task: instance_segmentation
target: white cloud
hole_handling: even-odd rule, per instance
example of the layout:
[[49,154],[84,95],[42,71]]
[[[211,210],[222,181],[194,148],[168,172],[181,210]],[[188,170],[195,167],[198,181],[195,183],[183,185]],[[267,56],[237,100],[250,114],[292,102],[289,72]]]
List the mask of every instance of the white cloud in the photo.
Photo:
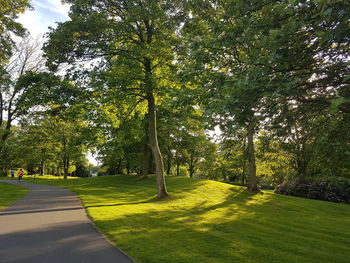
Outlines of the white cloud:
[[67,21],[69,19],[68,15],[69,9],[69,5],[67,4],[62,4],[61,0],[40,0],[35,2],[43,8],[50,10],[53,12],[55,12],[65,17],[66,17]]
[[31,4],[35,10],[27,10],[24,14],[20,15],[17,21],[21,23],[26,28],[27,28],[32,35],[44,34],[48,31],[48,27],[56,27],[56,22],[61,22],[65,21],[69,19],[68,15],[69,7],[67,4],[63,5],[60,0],[32,0]]
[[45,23],[42,23],[41,19],[38,15],[36,11],[31,11],[27,10],[25,13],[19,16],[19,19],[16,20],[23,25],[31,34],[31,35],[35,35],[34,36],[42,34],[46,32],[48,27]]

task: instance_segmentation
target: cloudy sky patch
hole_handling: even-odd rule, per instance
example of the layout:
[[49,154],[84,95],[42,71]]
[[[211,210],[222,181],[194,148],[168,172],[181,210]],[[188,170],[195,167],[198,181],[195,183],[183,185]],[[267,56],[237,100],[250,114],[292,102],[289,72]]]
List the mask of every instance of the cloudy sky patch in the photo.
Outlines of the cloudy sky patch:
[[24,27],[28,29],[30,33],[34,36],[38,35],[42,35],[48,31],[48,27],[56,27],[56,22],[63,22],[69,19],[68,15],[69,7],[68,5],[62,5],[61,0],[32,0],[31,4],[34,10],[27,10],[24,14],[20,15],[18,20]]

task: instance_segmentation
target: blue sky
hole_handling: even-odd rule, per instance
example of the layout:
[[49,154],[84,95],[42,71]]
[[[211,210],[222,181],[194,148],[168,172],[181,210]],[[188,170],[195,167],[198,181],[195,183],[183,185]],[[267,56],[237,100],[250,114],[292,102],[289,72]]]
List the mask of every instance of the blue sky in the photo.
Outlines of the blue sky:
[[61,22],[65,21],[69,19],[68,15],[69,7],[68,5],[62,5],[61,0],[32,0],[31,4],[34,10],[28,10],[23,14],[20,15],[18,21],[19,22],[24,25],[24,27],[28,29],[30,33],[34,36],[46,33],[48,31],[48,27],[56,27],[56,22]]

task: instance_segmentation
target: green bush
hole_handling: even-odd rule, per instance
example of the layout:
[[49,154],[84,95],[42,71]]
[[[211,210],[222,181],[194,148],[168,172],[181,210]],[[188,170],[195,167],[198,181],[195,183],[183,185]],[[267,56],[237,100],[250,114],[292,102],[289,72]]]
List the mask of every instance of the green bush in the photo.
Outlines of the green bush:
[[310,178],[303,182],[292,183],[288,182],[281,184],[275,188],[275,192],[279,194],[291,195],[313,199],[323,200],[327,201],[343,203],[350,203],[350,180],[346,178],[340,177],[324,177],[320,178]]

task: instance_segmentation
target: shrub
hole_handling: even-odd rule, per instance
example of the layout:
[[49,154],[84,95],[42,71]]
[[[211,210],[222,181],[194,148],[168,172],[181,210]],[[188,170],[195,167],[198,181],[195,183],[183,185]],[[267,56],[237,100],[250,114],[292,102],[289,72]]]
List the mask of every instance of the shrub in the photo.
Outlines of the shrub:
[[302,183],[293,183],[287,182],[283,183],[276,187],[275,192],[279,194],[291,195],[301,197],[342,203],[350,203],[350,180],[346,178],[338,177],[324,177],[322,178],[310,178],[306,181]]

